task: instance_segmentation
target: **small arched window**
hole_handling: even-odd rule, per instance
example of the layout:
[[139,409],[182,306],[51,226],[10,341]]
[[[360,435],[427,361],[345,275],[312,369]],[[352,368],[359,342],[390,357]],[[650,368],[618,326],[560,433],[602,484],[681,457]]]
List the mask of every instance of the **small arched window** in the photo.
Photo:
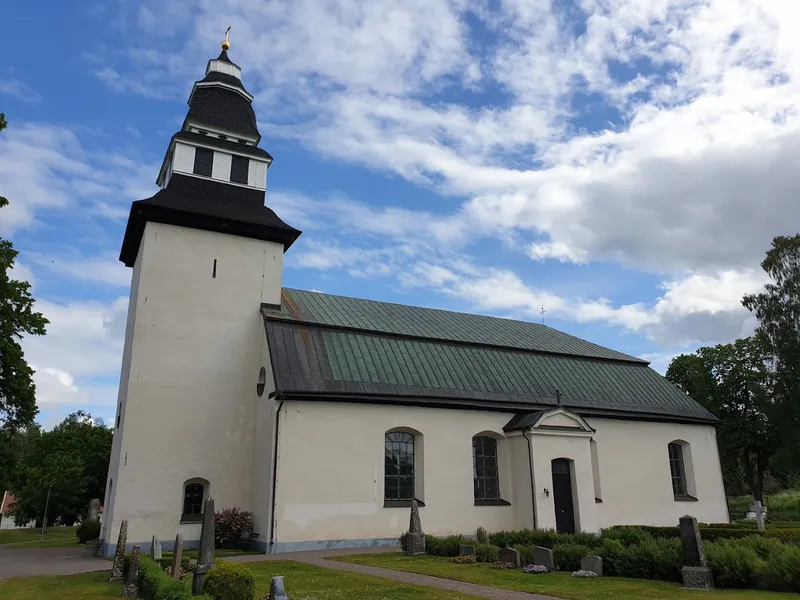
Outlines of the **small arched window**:
[[183,507],[181,521],[202,521],[203,506],[205,491],[205,484],[196,481],[185,483],[183,498]]
[[414,436],[406,432],[392,432],[385,435],[385,501],[409,501],[415,499],[414,464]]
[[497,441],[493,438],[486,436],[474,436],[473,441],[473,469],[474,497],[475,501],[500,500],[500,492],[497,453]]
[[675,497],[684,497],[688,495],[686,471],[684,459],[683,446],[679,443],[673,442],[668,445],[669,460],[673,492]]

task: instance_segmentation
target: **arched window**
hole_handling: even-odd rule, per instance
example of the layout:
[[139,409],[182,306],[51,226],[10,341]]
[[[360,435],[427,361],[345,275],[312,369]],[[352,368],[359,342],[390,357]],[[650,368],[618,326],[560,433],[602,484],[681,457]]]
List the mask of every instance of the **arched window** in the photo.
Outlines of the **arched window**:
[[672,483],[673,493],[675,497],[684,497],[688,495],[686,472],[684,459],[683,446],[679,443],[673,442],[668,445],[669,460]]
[[404,432],[392,432],[385,435],[385,501],[409,501],[415,499],[414,464],[414,435]]
[[473,469],[474,497],[475,501],[500,500],[500,491],[497,452],[497,441],[493,438],[485,436],[474,436],[473,441]]
[[198,481],[191,481],[184,484],[183,505],[181,520],[183,522],[196,522],[202,520],[203,506],[204,498],[206,490],[204,484]]

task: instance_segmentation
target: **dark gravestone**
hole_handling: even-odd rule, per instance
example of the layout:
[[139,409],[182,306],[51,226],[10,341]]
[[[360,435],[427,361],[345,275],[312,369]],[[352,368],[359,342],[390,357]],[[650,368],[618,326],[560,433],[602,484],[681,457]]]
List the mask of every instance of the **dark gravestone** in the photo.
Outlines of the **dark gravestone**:
[[181,573],[180,574],[181,568],[183,545],[183,538],[181,534],[177,534],[173,550],[172,575],[173,579],[180,579]]
[[534,564],[545,566],[550,572],[555,571],[554,557],[552,549],[539,546],[533,546],[533,558]]
[[687,515],[680,518],[680,534],[684,566],[682,572],[684,587],[692,589],[713,589],[713,577],[705,558],[703,544],[697,520],[693,517]]
[[124,583],[122,596],[126,598],[138,598],[138,588],[140,565],[140,546],[136,545],[133,548],[130,560],[128,572]]
[[460,544],[459,549],[459,556],[476,556],[476,548],[474,545],[464,544]]
[[127,540],[127,520],[123,520],[121,524],[116,549],[114,560],[112,567],[111,575],[109,579],[109,583],[118,583],[123,581],[123,576],[125,552]]
[[209,496],[205,503],[204,508],[201,536],[197,562],[195,566],[192,585],[192,595],[201,595],[203,592],[205,576],[214,565],[215,521],[215,515],[214,500]]
[[601,557],[593,555],[591,556],[587,556],[581,559],[581,570],[594,572],[599,576],[603,576],[603,562]]
[[284,576],[276,576],[272,578],[269,593],[268,600],[289,600],[284,587]]
[[517,550],[510,548],[504,548],[499,551],[499,558],[500,562],[505,563],[513,564],[515,568],[520,568],[520,558],[519,553]]
[[412,500],[411,505],[410,519],[409,528],[407,536],[406,551],[406,555],[414,555],[425,554],[425,536],[422,530],[417,500]]

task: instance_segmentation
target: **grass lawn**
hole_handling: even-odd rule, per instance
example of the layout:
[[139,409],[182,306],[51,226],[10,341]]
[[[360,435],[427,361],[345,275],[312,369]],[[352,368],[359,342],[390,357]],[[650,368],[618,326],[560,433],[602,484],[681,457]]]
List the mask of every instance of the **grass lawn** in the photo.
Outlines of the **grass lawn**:
[[[292,600],[475,600],[475,597],[442,590],[409,585],[380,578],[326,569],[291,561],[268,561],[246,564],[256,575],[256,599],[268,595],[271,577],[283,574],[287,591]],[[67,576],[47,576],[14,578],[0,582],[0,600],[59,600],[66,598],[73,600],[108,600],[120,598],[121,584],[107,584],[108,572]],[[188,576],[184,581],[190,585]]]
[[434,576],[511,590],[548,595],[571,600],[634,600],[665,599],[679,600],[709,598],[721,598],[762,600],[799,599],[799,595],[788,593],[764,592],[749,590],[724,590],[709,592],[685,590],[678,584],[637,579],[606,577],[590,580],[573,578],[567,573],[556,573],[544,575],[531,575],[518,571],[495,570],[485,564],[461,565],[448,562],[446,558],[429,556],[408,557],[400,553],[382,553],[337,557],[336,560]]
[[76,528],[72,527],[48,527],[45,532],[44,538],[41,537],[41,529],[22,529],[0,530],[0,545],[6,545],[9,547],[60,547],[77,545]]

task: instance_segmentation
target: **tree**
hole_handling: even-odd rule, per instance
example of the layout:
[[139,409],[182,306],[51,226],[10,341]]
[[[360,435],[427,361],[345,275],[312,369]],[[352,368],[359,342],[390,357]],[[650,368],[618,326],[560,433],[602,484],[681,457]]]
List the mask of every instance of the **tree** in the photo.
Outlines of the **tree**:
[[759,336],[752,336],[733,343],[701,348],[694,354],[677,356],[671,363],[666,374],[667,378],[721,420],[718,430],[718,443],[726,485],[729,491],[738,490],[744,482],[756,500],[763,500],[764,483],[770,462],[783,445],[780,429],[780,415],[773,398],[773,375],[770,368],[771,358],[766,342]]
[[79,411],[70,415],[50,432],[32,433],[27,438],[16,481],[12,488],[17,500],[11,510],[19,522],[42,519],[49,492],[48,522],[59,521],[69,524],[86,515],[89,502],[95,498],[103,499],[113,433],[101,420],[94,420],[89,414]]
[[[12,441],[19,429],[32,424],[37,412],[32,370],[26,361],[20,342],[23,335],[44,335],[47,321],[41,314],[34,311],[29,283],[10,279],[9,273],[18,254],[9,240],[0,239],[0,464],[13,464],[15,457]],[[0,488],[5,489],[10,468],[2,468],[0,472]],[[0,131],[4,130],[7,124],[4,113],[0,113]],[[8,205],[8,200],[0,195],[0,209]]]
[[759,323],[756,333],[764,339],[768,351],[774,359],[775,395],[776,410],[780,413],[781,434],[785,442],[782,456],[785,464],[792,466],[795,474],[800,471],[800,234],[791,237],[783,236],[775,237],[760,266],[772,278],[761,293],[745,295],[743,305],[755,314]]

